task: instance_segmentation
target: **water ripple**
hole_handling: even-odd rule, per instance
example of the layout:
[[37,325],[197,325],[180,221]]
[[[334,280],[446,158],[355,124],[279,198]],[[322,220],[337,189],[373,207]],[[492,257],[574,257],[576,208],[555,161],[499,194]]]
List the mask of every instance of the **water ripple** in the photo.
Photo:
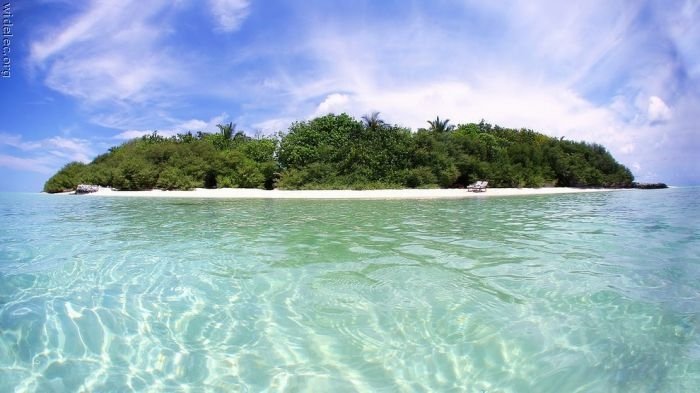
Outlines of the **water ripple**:
[[392,392],[465,391],[469,392],[696,391],[700,386],[700,209],[696,189],[652,192],[625,192],[451,201],[217,201],[0,195],[0,391],[365,391]]

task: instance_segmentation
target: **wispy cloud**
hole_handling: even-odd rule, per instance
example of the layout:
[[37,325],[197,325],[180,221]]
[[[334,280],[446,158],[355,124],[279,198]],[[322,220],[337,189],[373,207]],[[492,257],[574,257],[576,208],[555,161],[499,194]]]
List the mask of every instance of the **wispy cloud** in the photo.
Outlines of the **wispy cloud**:
[[[655,175],[654,166],[668,168],[661,160],[671,161],[675,151],[686,157],[691,136],[686,129],[691,114],[678,108],[690,108],[697,100],[700,84],[695,73],[700,59],[696,46],[676,37],[699,32],[691,20],[700,16],[697,5],[689,1],[680,11],[655,12],[653,4],[635,2],[612,4],[598,0],[574,6],[515,1],[505,7],[467,1],[459,25],[448,22],[439,25],[422,14],[376,24],[369,22],[347,29],[340,23],[308,23],[311,40],[303,43],[312,62],[313,75],[280,73],[277,79],[296,104],[293,110],[311,116],[332,112],[347,112],[357,116],[376,110],[381,111],[386,120],[415,128],[425,126],[425,121],[436,115],[448,117],[455,122],[477,121],[482,118],[504,126],[533,128],[554,136],[602,143],[626,164],[635,168],[641,180]],[[684,162],[685,167],[698,167],[692,162]]]
[[166,13],[169,2],[159,1],[140,2],[133,0],[127,0],[118,3],[95,1],[68,20],[32,43],[30,60],[35,67],[45,70],[45,80],[48,86],[60,92],[77,98],[86,103],[131,103],[148,102],[158,97],[164,87],[170,85],[181,76],[177,60],[163,43],[170,30]]
[[[196,56],[199,48],[190,46],[187,37],[178,36],[178,28],[183,18],[188,18],[188,12],[193,12],[202,4],[192,0],[179,1],[153,0],[145,3],[135,0],[126,0],[118,3],[95,0],[75,6],[73,15],[65,19],[65,23],[41,32],[30,44],[30,63],[39,71],[48,87],[76,99],[94,124],[123,131],[123,137],[135,135],[137,131],[161,127],[163,133],[195,128],[200,129],[211,128],[207,121],[181,126],[181,121],[173,118],[177,108],[192,106],[189,95],[192,89],[214,95],[222,82],[208,76],[215,64],[221,69],[227,69],[211,57]],[[249,2],[244,0],[210,0],[204,9],[216,20],[209,29],[215,31],[231,32],[237,30],[250,12]]]
[[[206,61],[197,58],[198,48],[191,46],[191,41],[177,39],[179,23],[201,3],[187,0],[174,3],[166,0],[139,1],[126,0],[118,3],[99,1],[92,1],[81,7],[76,7],[74,14],[55,27],[36,37],[30,46],[30,64],[41,72],[47,87],[77,99],[98,125],[123,129],[142,126],[155,126],[171,116],[172,109],[179,101],[182,105],[183,93],[189,89],[207,89],[206,84],[215,91],[217,81],[206,78],[214,60]],[[212,28],[227,32],[237,29],[249,13],[249,1],[235,0],[213,0],[206,4],[216,23]]]
[[0,153],[0,168],[8,168],[14,170],[38,173],[48,175],[56,171],[56,168],[47,164],[43,159],[19,157]]
[[[341,4],[296,3],[282,16],[275,14],[275,23],[260,24],[265,17],[248,18],[254,12],[274,9],[278,4],[253,5],[247,0],[124,1],[119,3],[95,1],[75,7],[73,16],[33,40],[30,61],[50,88],[77,99],[90,122],[115,130],[104,140],[127,139],[157,130],[164,135],[190,130],[215,131],[215,125],[227,119],[226,110],[240,126],[272,132],[286,128],[293,121],[332,112],[347,112],[356,116],[378,110],[387,121],[418,129],[437,114],[457,123],[484,120],[510,127],[528,127],[556,136],[603,143],[643,180],[655,174],[670,176],[673,157],[688,157],[684,168],[698,168],[689,146],[697,146],[696,114],[700,97],[700,3],[686,0],[673,7],[654,1],[612,3],[596,0],[576,4],[514,0],[506,6],[479,1],[393,4],[369,1],[362,6],[345,7]],[[210,23],[193,42],[187,23],[196,16],[193,23]]]
[[45,174],[51,173],[55,171],[67,162],[72,161],[89,162],[95,154],[91,143],[87,140],[75,138],[67,138],[58,136],[39,140],[26,140],[20,135],[0,134],[0,167],[27,171]]
[[155,131],[160,135],[168,137],[173,136],[179,133],[190,132],[217,132],[218,130],[217,125],[223,123],[229,116],[225,113],[220,114],[220,115],[213,117],[208,120],[192,119],[175,123],[161,129],[143,130],[127,130],[119,133],[111,138],[121,140],[128,140],[150,134]]
[[218,25],[219,29],[225,32],[231,32],[237,30],[241,25],[248,15],[250,5],[248,0],[210,0],[210,10]]

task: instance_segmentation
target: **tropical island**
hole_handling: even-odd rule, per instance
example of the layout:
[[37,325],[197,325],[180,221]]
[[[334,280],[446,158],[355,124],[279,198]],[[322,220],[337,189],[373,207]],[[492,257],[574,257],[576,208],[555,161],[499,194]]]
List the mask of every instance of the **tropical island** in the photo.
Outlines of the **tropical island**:
[[626,188],[634,186],[634,178],[629,169],[617,162],[603,146],[593,143],[572,141],[548,136],[529,129],[513,129],[501,127],[484,122],[453,125],[439,117],[428,122],[429,127],[413,131],[408,128],[385,123],[376,111],[358,120],[346,114],[333,114],[293,123],[286,133],[252,137],[241,131],[232,123],[218,125],[219,133],[188,132],[166,137],[155,132],[111,148],[88,164],[71,161],[45,182],[44,191],[50,193],[73,191],[80,184],[92,184],[126,191],[149,190],[190,190],[196,188],[248,188],[292,190],[351,190],[425,188],[463,188],[478,180],[489,180],[489,187],[517,188],[528,187]]

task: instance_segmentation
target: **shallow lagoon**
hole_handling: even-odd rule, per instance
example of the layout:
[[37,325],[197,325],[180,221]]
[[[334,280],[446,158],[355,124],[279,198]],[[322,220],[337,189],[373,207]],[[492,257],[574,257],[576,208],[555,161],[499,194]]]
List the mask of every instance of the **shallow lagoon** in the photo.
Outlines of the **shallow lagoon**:
[[700,188],[681,188],[666,190],[432,201],[318,201],[162,199],[0,194],[0,391],[319,391],[616,392],[700,392]]

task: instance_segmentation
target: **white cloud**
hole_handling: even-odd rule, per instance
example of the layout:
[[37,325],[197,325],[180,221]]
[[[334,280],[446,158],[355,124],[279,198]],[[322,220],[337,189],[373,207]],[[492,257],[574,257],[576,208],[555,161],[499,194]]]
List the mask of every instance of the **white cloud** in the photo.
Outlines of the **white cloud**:
[[191,131],[194,132],[200,131],[205,132],[218,132],[217,124],[223,124],[228,118],[228,114],[223,113],[207,120],[191,119],[173,124],[172,126],[168,127],[166,132],[174,133]]
[[311,117],[322,116],[331,113],[339,114],[343,112],[349,111],[352,109],[350,105],[351,99],[349,95],[345,94],[334,93],[329,95],[319,104],[314,113]]
[[700,42],[700,25],[697,20],[700,20],[700,2],[693,0],[685,0],[682,7],[667,7],[662,1],[656,9],[665,19],[664,25],[668,27],[669,33],[674,43],[674,47],[677,51],[679,58],[684,64],[690,77],[695,78],[700,78],[700,47],[697,43]]
[[130,140],[135,138],[139,138],[145,135],[151,134],[154,131],[140,130],[126,130],[114,136],[113,139],[126,140]]
[[[635,146],[633,143],[629,143],[629,144],[621,146],[619,150],[620,150],[621,153],[625,154],[629,154],[635,151]],[[639,166],[639,164],[637,163],[633,165],[633,167],[638,168]]]
[[64,94],[76,97],[87,103],[112,102],[122,103],[149,102],[160,95],[163,87],[181,80],[182,70],[181,64],[162,45],[170,30],[165,13],[171,5],[166,0],[153,0],[146,3],[134,0],[126,0],[118,3],[98,1],[91,2],[83,11],[30,44],[30,61],[32,65],[44,71],[46,84],[51,88]]
[[[230,83],[224,83],[211,72],[216,66],[221,71],[226,70],[226,64],[188,39],[173,39],[179,32],[184,17],[190,23],[188,12],[202,4],[193,0],[170,1],[166,0],[151,0],[147,2],[128,0],[117,3],[107,1],[94,0],[79,4],[55,27],[38,29],[30,44],[29,63],[51,89],[77,99],[94,124],[119,130],[141,130],[161,128],[164,132],[186,129],[208,131],[214,126],[205,121],[186,124],[172,118],[176,108],[192,108],[192,95],[201,94],[200,98],[215,96],[222,90],[230,94],[233,89]],[[235,30],[249,13],[249,1],[211,0],[204,8],[216,18],[218,29],[226,31]]]
[[[694,99],[682,94],[698,86],[692,70],[700,69],[697,49],[685,39],[680,42],[686,63],[681,65],[668,48],[667,36],[672,29],[695,36],[700,30],[691,21],[700,8],[687,6],[672,15],[681,19],[682,28],[674,27],[671,16],[651,24],[641,20],[645,5],[638,3],[610,4],[601,0],[574,5],[545,4],[523,0],[511,2],[507,8],[469,0],[457,30],[447,17],[445,24],[435,24],[418,11],[413,18],[400,18],[400,26],[388,21],[379,25],[361,20],[352,20],[353,28],[320,15],[308,15],[308,40],[296,46],[311,58],[308,72],[295,73],[285,69],[271,78],[292,104],[284,114],[300,117],[346,112],[356,117],[377,109],[386,121],[414,128],[426,126],[426,120],[438,115],[451,119],[453,123],[485,121],[509,127],[527,127],[550,135],[604,144],[620,161],[632,167],[640,179],[659,173],[671,176],[672,152],[687,151],[688,130],[681,118],[690,116],[688,111],[680,113],[678,106],[690,107]],[[687,168],[698,167],[692,162],[675,163]],[[690,80],[683,80],[684,70],[688,70]],[[660,97],[673,104],[673,111]],[[667,168],[663,171],[653,171],[654,167]]]
[[232,32],[238,29],[249,14],[249,0],[210,0],[209,3],[211,12],[218,24],[219,29],[225,32]]
[[[216,124],[226,120],[225,114],[208,120],[199,119],[201,112],[180,115],[184,109],[212,99],[220,108],[238,108],[247,114],[233,117],[268,132],[284,129],[294,120],[345,110],[356,117],[377,110],[386,121],[416,128],[438,115],[455,123],[485,120],[505,126],[533,128],[551,135],[605,144],[622,162],[632,166],[636,174],[669,173],[674,151],[693,161],[687,146],[697,145],[696,120],[700,71],[698,3],[689,0],[677,8],[637,2],[610,3],[602,0],[574,4],[513,0],[506,7],[474,0],[432,6],[418,3],[396,9],[401,17],[385,18],[360,11],[335,14],[308,6],[283,21],[298,34],[280,35],[275,42],[243,41],[208,52],[187,53],[171,39],[177,30],[174,8],[200,6],[192,0],[142,2],[128,0],[118,3],[95,1],[30,45],[32,65],[45,73],[45,82],[53,89],[77,98],[86,105],[106,104],[89,114],[93,122],[122,131],[117,138],[137,137],[157,128],[163,136],[186,130],[216,131]],[[206,10],[216,22],[215,31],[237,31],[252,9],[248,0],[208,0]],[[34,142],[13,141],[29,150]],[[449,8],[450,16],[434,13]],[[650,170],[653,166],[666,168],[666,172]],[[697,159],[684,167],[697,168]],[[228,102],[215,102],[223,96]]]
[[[217,124],[222,124],[228,117],[227,113],[223,113],[213,117],[206,121],[198,119],[191,119],[184,121],[178,121],[174,120],[171,124],[165,126],[160,129],[156,129],[159,135],[168,137],[173,136],[179,133],[190,132],[196,132],[200,131],[205,132],[218,132]],[[112,137],[113,139],[128,140],[151,134],[155,130],[126,130]]]
[[253,124],[253,130],[259,130],[266,134],[270,134],[275,133],[281,131],[286,131],[291,124],[299,119],[287,117],[281,118],[274,118]]
[[187,121],[186,121],[179,126],[178,128],[182,129],[191,130],[203,130],[207,128],[208,127],[208,123],[202,120],[196,119],[191,119]]
[[27,150],[26,146],[26,142],[23,142],[21,135],[15,135],[2,133],[0,136],[0,145],[5,145],[24,150]]
[[39,140],[25,141],[22,136],[16,135],[0,134],[0,146],[4,145],[12,147],[25,152],[33,152],[40,151],[44,153],[48,152],[63,157],[67,157],[77,161],[87,161],[93,153],[90,144],[87,140],[75,138],[67,138],[60,136],[53,137]]
[[617,150],[625,146],[628,152],[632,142],[632,136],[623,132],[627,127],[611,109],[594,105],[566,87],[557,85],[545,86],[530,83],[524,80],[512,79],[491,75],[473,85],[457,82],[427,83],[410,85],[392,91],[372,86],[353,90],[351,94],[330,94],[314,108],[313,117],[331,112],[336,113],[347,112],[357,118],[378,109],[386,121],[415,129],[427,126],[427,121],[437,116],[450,119],[453,124],[479,121],[482,117],[489,122],[509,127],[528,127],[553,136],[565,136],[570,139],[602,143]]
[[40,145],[53,148],[53,153],[63,157],[67,157],[75,161],[86,162],[90,160],[94,153],[88,141],[82,139],[68,138],[59,136],[40,141]]
[[0,154],[0,167],[3,167],[15,170],[26,171],[44,174],[50,174],[55,172],[55,168],[47,164],[44,159],[30,158],[25,158],[13,156],[12,155]]
[[656,96],[651,96],[649,99],[648,110],[648,114],[649,120],[653,123],[657,123],[666,121],[670,119],[671,115],[671,111],[664,101],[660,98]]
[[51,173],[69,161],[89,162],[95,154],[90,142],[84,139],[72,138],[67,138],[59,136],[37,140],[24,140],[20,135],[0,134],[0,149],[4,146],[21,151],[23,156],[19,157],[13,154],[0,153],[0,167],[22,170],[46,174]]
[[115,3],[106,2],[101,4],[95,3],[81,16],[65,26],[64,30],[57,32],[52,32],[45,40],[32,43],[30,47],[31,51],[32,60],[36,62],[41,62],[45,60],[49,57],[77,43],[84,42],[95,38],[95,34],[99,32],[99,26],[111,22],[109,16],[119,5]]

